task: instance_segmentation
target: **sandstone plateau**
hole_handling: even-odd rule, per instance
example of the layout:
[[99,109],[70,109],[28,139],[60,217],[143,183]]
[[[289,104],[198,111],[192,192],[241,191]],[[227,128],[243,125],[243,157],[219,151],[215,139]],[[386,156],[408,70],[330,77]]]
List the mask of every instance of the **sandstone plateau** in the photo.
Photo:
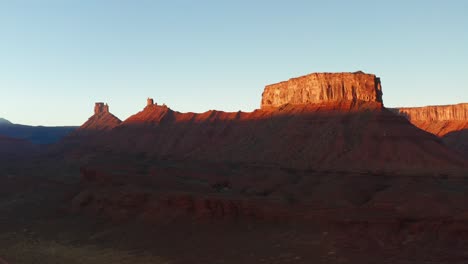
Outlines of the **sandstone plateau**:
[[409,120],[414,121],[468,121],[468,103],[460,103],[462,104],[450,105],[427,106],[423,107],[415,107],[395,108],[396,111],[401,114],[407,116]]
[[357,72],[353,73],[315,73],[300,77],[290,79],[290,80],[266,86],[262,95],[261,108],[278,107],[287,104],[297,105],[306,104],[315,104],[337,102],[350,101],[357,102],[355,101],[373,102],[382,104],[382,93],[380,79],[372,74],[366,74],[362,72]]

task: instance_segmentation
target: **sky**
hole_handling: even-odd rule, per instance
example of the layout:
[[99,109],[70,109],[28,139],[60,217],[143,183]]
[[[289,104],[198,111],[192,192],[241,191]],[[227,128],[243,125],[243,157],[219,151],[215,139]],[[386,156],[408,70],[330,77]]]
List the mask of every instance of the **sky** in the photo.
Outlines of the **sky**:
[[259,107],[262,92],[265,85],[314,72],[352,72],[361,70],[381,77],[385,106],[417,106],[468,102],[468,1],[397,0],[389,1],[312,1],[238,0],[234,1],[180,0],[163,1],[153,0],[0,0],[0,116],[18,124],[57,126],[64,125],[82,125],[93,113],[94,102],[109,102],[111,112],[123,120],[143,109],[147,96],[180,112],[202,112],[213,109],[228,111],[251,111]]

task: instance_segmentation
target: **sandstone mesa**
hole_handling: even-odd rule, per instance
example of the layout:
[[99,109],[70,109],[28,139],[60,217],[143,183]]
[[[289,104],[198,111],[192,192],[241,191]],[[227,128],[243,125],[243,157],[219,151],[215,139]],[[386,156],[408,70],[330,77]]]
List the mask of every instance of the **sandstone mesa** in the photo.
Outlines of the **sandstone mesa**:
[[279,107],[286,104],[298,105],[305,104],[318,104],[326,102],[337,102],[350,101],[354,102],[359,101],[383,103],[382,98],[382,90],[379,78],[372,74],[367,74],[359,71],[352,73],[315,73],[291,79],[290,80],[266,86],[262,95],[261,108],[263,109],[271,107]]

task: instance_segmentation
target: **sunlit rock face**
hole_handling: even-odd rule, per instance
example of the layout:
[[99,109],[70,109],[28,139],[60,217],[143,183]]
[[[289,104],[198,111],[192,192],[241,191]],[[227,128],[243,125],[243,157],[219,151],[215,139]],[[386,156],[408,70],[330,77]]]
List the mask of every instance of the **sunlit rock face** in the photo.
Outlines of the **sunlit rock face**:
[[109,130],[119,125],[122,121],[118,118],[109,112],[109,105],[99,102],[95,104],[94,111],[94,115],[89,118],[78,130],[79,132],[86,131],[96,131]]
[[468,103],[464,103],[460,104],[452,105],[430,106],[422,107],[398,108],[394,108],[393,110],[400,114],[405,116],[411,121],[468,121]]
[[433,106],[406,108],[392,108],[391,110],[396,113],[406,117],[412,124],[426,131],[441,137],[453,132],[468,130],[468,103],[461,103],[463,104],[449,105]]
[[96,114],[105,113],[109,113],[109,108],[108,104],[105,104],[101,102],[96,102],[98,103],[95,103],[94,113]]
[[266,86],[262,95],[261,109],[276,107],[288,104],[295,105],[332,103],[348,101],[355,102],[361,101],[366,102],[374,102],[383,105],[380,79],[374,75],[361,72],[356,72],[352,73],[314,73],[300,77],[290,79],[290,80]]
[[392,111],[405,117],[414,125],[419,128],[442,138],[443,142],[448,146],[462,154],[466,157],[468,157],[468,103],[460,103],[462,104],[451,105],[431,106],[407,108],[393,108]]

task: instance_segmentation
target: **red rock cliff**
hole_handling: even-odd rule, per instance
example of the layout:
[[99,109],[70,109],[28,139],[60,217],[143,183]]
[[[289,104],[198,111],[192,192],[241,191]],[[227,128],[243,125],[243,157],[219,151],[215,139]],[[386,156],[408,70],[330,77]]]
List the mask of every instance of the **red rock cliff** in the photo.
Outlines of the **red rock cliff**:
[[297,105],[304,104],[316,104],[329,103],[348,101],[354,102],[358,101],[382,103],[382,93],[380,79],[374,75],[361,72],[353,73],[315,73],[292,79],[279,83],[266,86],[262,95],[261,108],[278,107],[287,104]]
[[398,108],[390,109],[394,112],[406,117],[411,123],[419,128],[442,138],[445,144],[468,157],[468,103],[461,103],[463,104],[436,106],[432,106],[408,108]]
[[399,108],[393,109],[400,114],[405,116],[411,121],[468,121],[468,103],[461,104],[452,105],[432,106],[421,107]]
[[94,113],[97,114],[103,113],[107,113],[109,112],[109,108],[108,104],[105,104],[101,102],[97,102],[96,104],[95,102]]

